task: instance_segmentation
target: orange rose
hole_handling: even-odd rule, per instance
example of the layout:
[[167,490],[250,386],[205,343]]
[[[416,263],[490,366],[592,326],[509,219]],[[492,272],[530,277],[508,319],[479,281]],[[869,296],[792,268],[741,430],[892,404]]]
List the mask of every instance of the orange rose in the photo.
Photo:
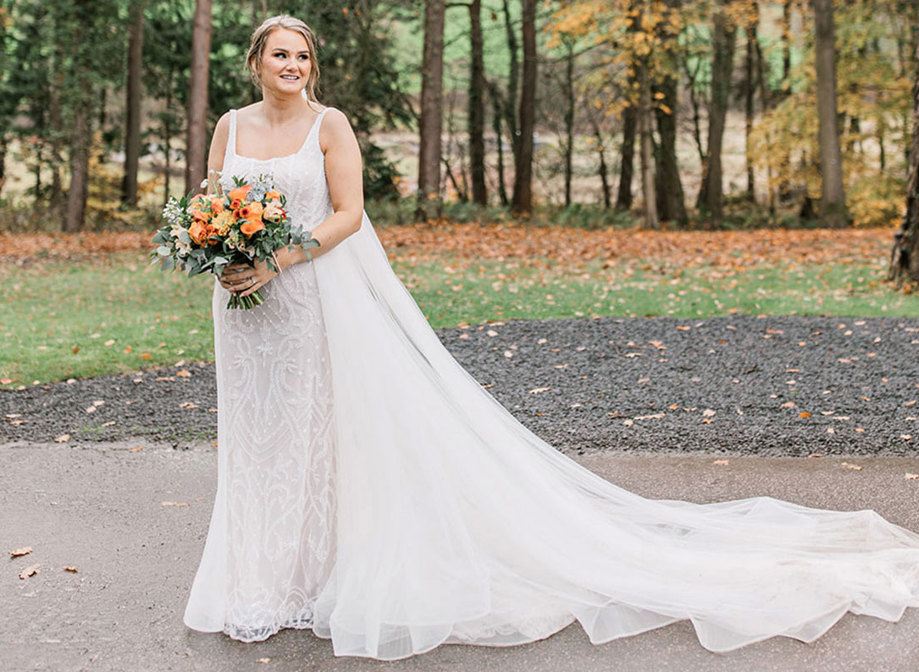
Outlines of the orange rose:
[[233,201],[237,200],[237,199],[241,201],[245,199],[246,194],[250,191],[252,185],[243,185],[232,190],[228,193],[228,197]]
[[210,200],[211,211],[215,214],[223,213],[224,207],[224,199],[220,197],[212,197]]
[[208,226],[203,222],[196,219],[189,228],[189,235],[193,242],[199,245],[203,245],[206,243],[208,234]]
[[220,242],[219,235],[219,230],[214,226],[209,224],[207,227],[207,243],[210,245],[215,245]]
[[257,202],[251,202],[238,209],[238,216],[245,219],[256,219],[260,218],[263,209],[261,203]]
[[260,218],[258,219],[248,219],[245,224],[240,226],[240,231],[248,237],[250,237],[257,232],[266,228]]
[[280,199],[280,193],[275,190],[271,190],[266,193],[266,198],[271,199]]
[[207,222],[211,217],[211,213],[198,209],[194,209],[191,214],[194,220],[198,221],[202,221]]

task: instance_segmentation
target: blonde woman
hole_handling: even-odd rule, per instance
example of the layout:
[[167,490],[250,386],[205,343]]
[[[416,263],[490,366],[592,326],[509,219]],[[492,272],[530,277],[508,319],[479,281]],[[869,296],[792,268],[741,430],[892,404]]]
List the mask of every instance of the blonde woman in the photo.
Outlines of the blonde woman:
[[[247,63],[262,91],[262,101],[221,117],[214,134],[208,166],[228,176],[269,174],[287,198],[290,217],[320,241],[319,249],[281,253],[279,275],[264,267],[230,269],[215,290],[213,306],[219,411],[218,488],[206,544],[184,616],[187,626],[247,641],[263,640],[283,628],[304,628],[332,641],[336,654],[397,660],[448,643],[506,646],[546,638],[577,619],[595,644],[689,619],[706,649],[722,652],[779,634],[811,642],[848,611],[897,620],[906,607],[919,607],[919,535],[888,523],[873,512],[824,512],[765,497],[710,505],[647,500],[618,488],[562,455],[519,424],[445,350],[392,270],[362,208],[360,152],[344,113],[317,104],[315,93],[319,72],[313,33],[301,20],[274,16],[254,31]],[[266,301],[252,310],[225,310],[229,292],[248,293],[259,289]]]

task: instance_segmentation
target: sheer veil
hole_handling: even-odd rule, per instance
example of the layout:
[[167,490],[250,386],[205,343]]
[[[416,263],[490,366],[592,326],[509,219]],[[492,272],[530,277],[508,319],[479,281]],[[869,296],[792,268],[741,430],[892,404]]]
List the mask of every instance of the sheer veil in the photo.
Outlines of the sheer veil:
[[722,652],[779,634],[813,641],[848,611],[897,621],[907,607],[919,607],[919,535],[889,523],[872,511],[838,512],[811,509],[765,497],[707,505],[645,499],[617,487],[570,460],[518,423],[449,355],[392,269],[365,213],[361,230],[315,261],[331,362],[338,472],[337,561],[331,578],[320,594],[312,630],[333,640],[335,654],[395,659],[426,651],[444,642],[509,645],[542,639],[577,619],[595,644],[689,618],[705,648]]

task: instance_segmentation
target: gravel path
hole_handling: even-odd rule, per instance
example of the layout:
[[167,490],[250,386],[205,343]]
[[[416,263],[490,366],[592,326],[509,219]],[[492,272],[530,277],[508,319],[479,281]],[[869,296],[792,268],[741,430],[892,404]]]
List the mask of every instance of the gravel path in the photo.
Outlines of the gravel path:
[[[566,452],[627,451],[680,452],[695,451],[770,455],[917,455],[919,436],[919,319],[876,319],[735,316],[697,321],[659,318],[529,321],[440,330],[438,334],[454,356],[518,419],[550,443]],[[197,365],[132,375],[103,377],[0,393],[0,443],[41,442],[68,435],[70,442],[157,440],[185,448],[216,439],[216,397],[213,365]]]

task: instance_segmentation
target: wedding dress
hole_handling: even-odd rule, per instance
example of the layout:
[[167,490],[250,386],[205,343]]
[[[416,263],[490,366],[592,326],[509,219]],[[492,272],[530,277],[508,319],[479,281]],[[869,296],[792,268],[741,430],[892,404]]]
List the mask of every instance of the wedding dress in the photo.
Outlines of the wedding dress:
[[[766,497],[706,505],[645,499],[611,484],[561,454],[517,422],[446,351],[393,271],[365,213],[360,231],[317,259],[287,269],[262,289],[266,302],[253,310],[225,310],[227,293],[217,284],[213,301],[219,413],[218,488],[205,548],[185,613],[187,626],[247,641],[263,640],[283,628],[305,628],[332,640],[335,654],[397,660],[447,643],[509,646],[544,638],[578,620],[594,644],[689,619],[705,649],[726,651],[777,635],[813,641],[848,611],[897,621],[907,607],[919,607],[919,535],[888,522],[872,511],[839,512],[811,509]],[[320,114],[298,153],[264,161],[237,155],[235,111],[231,117],[224,176],[270,174],[287,198],[291,220],[309,230],[333,213],[318,138]]]

